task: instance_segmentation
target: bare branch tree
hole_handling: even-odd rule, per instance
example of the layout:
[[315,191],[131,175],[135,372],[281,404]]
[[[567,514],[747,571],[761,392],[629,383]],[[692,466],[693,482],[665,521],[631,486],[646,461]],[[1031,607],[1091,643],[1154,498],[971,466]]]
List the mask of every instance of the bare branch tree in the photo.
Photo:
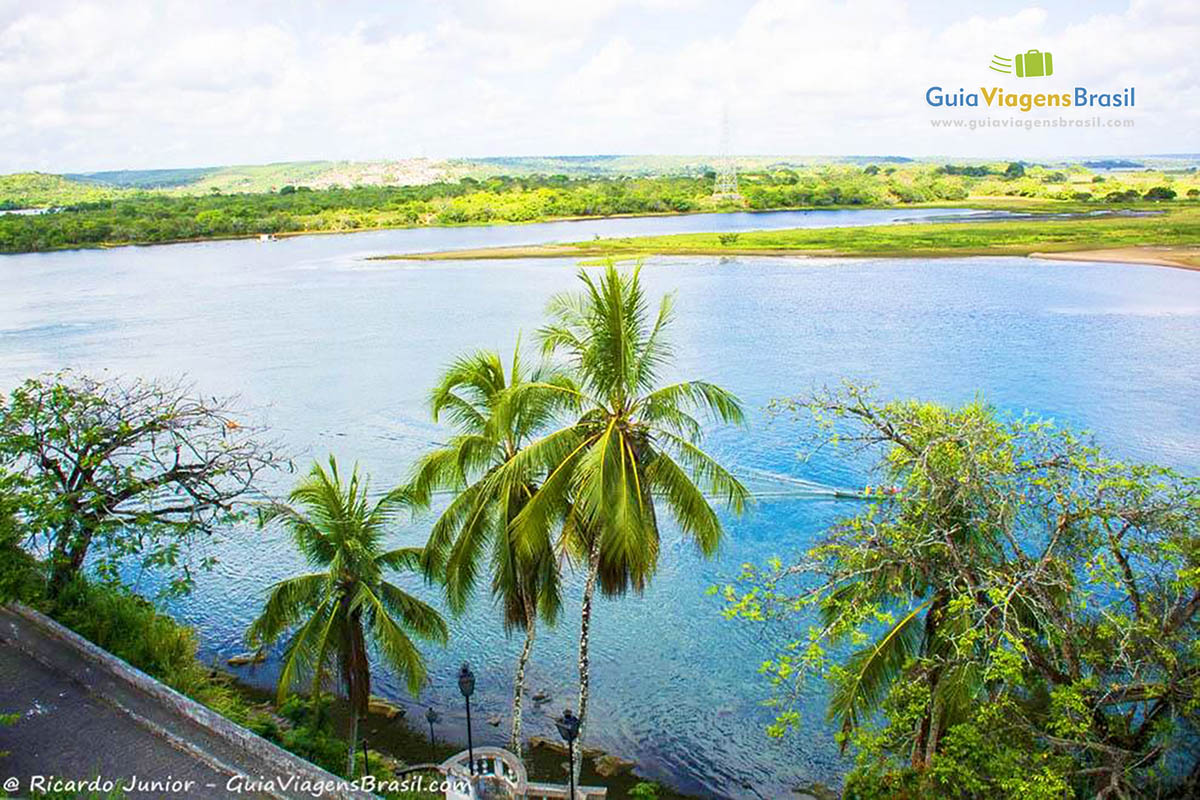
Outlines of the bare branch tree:
[[[0,454],[26,481],[22,514],[33,536],[41,537],[51,563],[51,592],[56,592],[82,568],[90,553],[99,559],[99,567],[111,569],[119,559],[136,554],[148,565],[177,566],[181,550],[200,536],[210,534],[238,519],[262,474],[285,463],[273,443],[261,439],[261,432],[238,419],[236,398],[203,398],[189,382],[93,377],[67,371],[28,380],[12,392],[0,410]],[[186,589],[191,573],[185,564],[175,586]]]

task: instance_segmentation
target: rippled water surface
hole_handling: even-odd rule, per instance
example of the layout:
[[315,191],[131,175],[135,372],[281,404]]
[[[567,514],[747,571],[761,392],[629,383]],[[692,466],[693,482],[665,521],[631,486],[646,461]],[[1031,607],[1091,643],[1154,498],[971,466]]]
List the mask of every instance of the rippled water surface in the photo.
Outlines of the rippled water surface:
[[[368,262],[363,257],[383,253],[663,232],[885,222],[951,212],[923,210],[730,215],[595,221],[495,228],[428,229],[300,238],[269,244],[247,241],[0,257],[0,389],[32,373],[69,366],[153,376],[187,373],[208,393],[235,393],[303,459],[334,454],[363,464],[381,486],[401,479],[414,458],[442,436],[423,411],[426,392],[447,360],[472,347],[511,349],[518,329],[531,336],[549,294],[575,285],[572,264],[555,260],[438,263]],[[767,422],[761,408],[770,400],[849,376],[877,383],[885,394],[956,403],[981,393],[1005,410],[1028,410],[1094,431],[1100,442],[1124,457],[1159,461],[1194,472],[1200,468],[1200,273],[1160,268],[988,258],[931,260],[666,258],[650,260],[643,275],[651,292],[676,291],[676,363],[671,375],[710,378],[737,392],[751,411],[748,430],[713,430],[709,447],[742,474],[779,473],[831,485],[860,485],[869,479],[856,465],[830,458],[799,464],[796,426]],[[645,596],[599,602],[593,640],[595,743],[641,762],[648,775],[721,796],[776,796],[802,780],[835,781],[844,768],[823,717],[823,696],[814,689],[802,735],[772,743],[761,732],[770,715],[756,668],[768,652],[751,630],[723,621],[706,587],[736,575],[741,563],[797,553],[851,505],[829,501],[768,499],[728,525],[730,537],[717,559],[704,562],[672,532],[663,548],[661,569]],[[279,532],[238,531],[213,548],[222,561],[174,611],[200,629],[207,659],[242,651],[240,637],[269,583],[302,567]],[[458,701],[452,672],[466,658],[479,674],[477,740],[503,736],[481,720],[504,711],[517,642],[504,639],[491,606],[483,600],[455,625],[448,649],[430,651],[435,682],[421,697],[445,711],[452,735]],[[579,576],[574,577],[563,624],[539,637],[529,681],[555,700],[529,717],[530,734],[552,735],[551,718],[572,698]],[[420,544],[429,522],[419,519],[396,530],[395,544]],[[399,697],[399,684],[381,673],[376,691]],[[249,677],[269,683],[269,664]]]

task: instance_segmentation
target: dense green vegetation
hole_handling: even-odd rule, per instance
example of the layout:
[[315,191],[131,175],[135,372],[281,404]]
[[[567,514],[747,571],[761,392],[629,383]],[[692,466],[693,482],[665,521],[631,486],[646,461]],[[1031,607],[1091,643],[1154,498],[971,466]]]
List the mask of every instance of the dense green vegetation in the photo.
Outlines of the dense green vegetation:
[[792,563],[745,568],[744,586],[726,586],[727,615],[766,627],[776,652],[761,668],[776,690],[774,736],[805,727],[798,702],[811,680],[827,679],[833,689],[827,713],[858,758],[844,789],[852,800],[946,798],[1195,797],[1200,787],[1200,759],[1193,746],[1200,726],[1200,481],[1156,466],[1114,462],[1089,443],[1040,419],[1005,418],[980,401],[953,409],[915,401],[879,402],[863,387],[851,386],[776,404],[777,411],[815,420],[810,447],[840,443],[875,456],[875,468],[894,489],[833,525],[821,542]]
[[[527,222],[557,218],[747,209],[766,209],[986,201],[996,198],[1027,198],[1090,205],[1159,200],[1181,204],[1200,195],[1200,181],[1193,172],[1173,175],[1155,171],[1099,176],[1078,166],[1059,170],[1016,164],[958,166],[871,164],[864,167],[843,165],[798,168],[782,167],[745,172],[740,177],[742,200],[712,197],[712,172],[652,177],[572,177],[564,174],[484,177],[410,185],[380,185],[319,189],[289,184],[272,191],[249,194],[108,191],[89,184],[70,183],[71,192],[38,205],[62,206],[50,214],[0,217],[0,252],[26,252],[75,247],[158,242],[290,232],[345,231],[386,227]],[[20,195],[27,204],[33,195]]]
[[693,196],[702,189],[700,180],[682,179],[608,181],[548,179],[493,179],[483,183],[468,179],[458,183],[397,187],[365,187],[316,191],[284,186],[278,193],[246,195],[175,196],[156,194],[78,205],[48,215],[0,217],[0,252],[19,252],[108,244],[146,243],[297,231],[347,231],[367,228],[499,222],[522,222],[554,217],[693,210]]

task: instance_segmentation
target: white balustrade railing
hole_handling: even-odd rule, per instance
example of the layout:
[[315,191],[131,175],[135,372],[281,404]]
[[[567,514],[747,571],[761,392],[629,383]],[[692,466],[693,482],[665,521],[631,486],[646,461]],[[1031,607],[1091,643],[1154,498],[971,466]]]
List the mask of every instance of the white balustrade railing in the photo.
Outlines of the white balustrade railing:
[[[450,780],[445,795],[446,800],[492,800],[496,798],[510,798],[514,800],[570,800],[570,789],[566,785],[542,783],[529,783],[524,765],[518,757],[505,749],[496,747],[474,748],[474,776],[470,767],[471,756],[466,750],[442,762],[441,769]],[[607,792],[605,787],[578,786],[574,800],[605,800]]]

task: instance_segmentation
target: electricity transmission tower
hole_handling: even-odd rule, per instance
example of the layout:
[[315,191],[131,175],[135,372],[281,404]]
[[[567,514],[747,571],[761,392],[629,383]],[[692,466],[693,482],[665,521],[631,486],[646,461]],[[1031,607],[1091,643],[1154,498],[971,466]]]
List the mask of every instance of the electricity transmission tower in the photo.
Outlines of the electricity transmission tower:
[[713,195],[715,199],[740,201],[743,199],[739,191],[736,164],[731,153],[729,116],[727,108],[723,115],[721,135],[720,151],[718,159]]

